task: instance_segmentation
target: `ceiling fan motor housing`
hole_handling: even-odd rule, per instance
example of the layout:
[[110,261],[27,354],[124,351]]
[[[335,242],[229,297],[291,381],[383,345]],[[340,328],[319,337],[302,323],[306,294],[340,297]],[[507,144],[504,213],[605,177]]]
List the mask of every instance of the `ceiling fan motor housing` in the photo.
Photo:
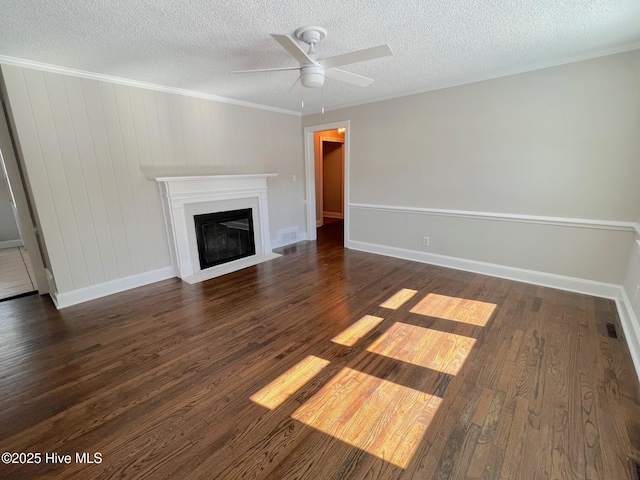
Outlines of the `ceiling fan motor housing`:
[[324,67],[320,65],[304,65],[301,69],[300,79],[301,83],[304,87],[311,88],[315,88],[323,86],[325,77],[324,71]]

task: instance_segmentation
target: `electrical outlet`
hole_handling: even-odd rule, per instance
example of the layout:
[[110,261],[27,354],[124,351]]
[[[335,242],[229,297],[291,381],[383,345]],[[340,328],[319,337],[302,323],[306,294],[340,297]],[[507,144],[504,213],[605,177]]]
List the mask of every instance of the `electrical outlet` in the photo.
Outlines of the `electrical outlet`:
[[634,296],[634,300],[637,302],[640,297],[640,284],[636,285],[636,288]]
[[292,176],[292,181],[295,182],[297,181],[297,176],[295,175]]
[[429,237],[425,236],[424,238],[423,236],[423,246],[429,246]]

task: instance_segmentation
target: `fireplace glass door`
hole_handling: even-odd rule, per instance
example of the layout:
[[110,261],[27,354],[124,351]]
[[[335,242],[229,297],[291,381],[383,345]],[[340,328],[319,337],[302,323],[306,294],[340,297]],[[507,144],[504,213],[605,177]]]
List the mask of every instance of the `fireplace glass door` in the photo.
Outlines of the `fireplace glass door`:
[[198,251],[201,270],[248,256],[255,255],[255,248],[252,209],[245,209],[213,213],[194,216]]

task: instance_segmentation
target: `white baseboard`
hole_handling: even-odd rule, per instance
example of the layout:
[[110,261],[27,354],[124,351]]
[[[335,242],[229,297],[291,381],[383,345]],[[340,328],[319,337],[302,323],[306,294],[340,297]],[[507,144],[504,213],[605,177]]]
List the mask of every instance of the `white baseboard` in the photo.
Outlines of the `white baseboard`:
[[18,239],[15,240],[1,241],[0,242],[0,249],[13,248],[17,247],[21,247],[24,245],[22,240]]
[[640,323],[635,315],[628,297],[623,287],[618,285],[512,267],[429,253],[415,251],[351,240],[347,242],[347,248],[377,254],[456,269],[537,285],[615,300],[621,323],[638,378],[640,379]]
[[618,298],[615,299],[620,320],[628,347],[631,355],[638,378],[640,379],[640,323],[632,308],[630,300],[624,288],[620,286]]
[[347,244],[347,248],[392,257],[470,272],[548,287],[615,300],[622,327],[638,378],[640,380],[640,324],[633,311],[629,298],[622,285],[618,285],[553,274],[495,264],[431,253],[420,252],[370,243],[351,240]]
[[94,285],[68,292],[56,293],[52,290],[51,297],[55,305],[59,309],[127,290],[175,277],[176,273],[174,267],[170,266],[155,270]]
[[502,278],[584,294],[613,299],[617,299],[619,294],[620,286],[618,285],[530,270],[442,255],[409,250],[357,241],[348,241],[347,248],[430,264]]

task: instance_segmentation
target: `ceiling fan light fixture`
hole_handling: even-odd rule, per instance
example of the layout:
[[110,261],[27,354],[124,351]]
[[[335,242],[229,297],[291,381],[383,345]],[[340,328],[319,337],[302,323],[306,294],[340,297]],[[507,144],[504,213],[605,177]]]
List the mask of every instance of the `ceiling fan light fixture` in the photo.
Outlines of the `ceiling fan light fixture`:
[[323,86],[325,77],[324,72],[324,68],[319,65],[309,65],[301,68],[300,79],[302,86],[309,88],[317,88]]
[[[372,83],[373,79],[337,68],[342,66],[394,55],[391,49],[387,44],[320,59],[316,50],[316,45],[328,34],[324,28],[315,26],[300,27],[294,32],[295,37],[285,34],[271,34],[274,40],[278,43],[299,63],[299,67],[281,67],[234,71],[230,73],[257,73],[275,71],[295,70],[300,72],[299,79],[302,86],[306,88],[316,88],[323,87],[325,80],[325,76],[335,80],[362,87],[366,87]],[[304,42],[309,48],[306,52],[297,40]]]

